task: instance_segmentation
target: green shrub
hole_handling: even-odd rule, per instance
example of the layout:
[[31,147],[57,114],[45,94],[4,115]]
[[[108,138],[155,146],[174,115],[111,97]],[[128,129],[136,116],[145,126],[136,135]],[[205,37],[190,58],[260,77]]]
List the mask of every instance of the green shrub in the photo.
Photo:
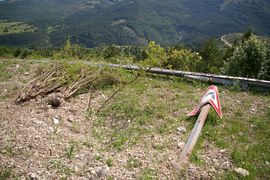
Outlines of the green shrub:
[[199,64],[201,60],[201,58],[198,53],[194,53],[187,49],[182,49],[176,50],[178,49],[173,49],[168,51],[168,59],[165,65],[165,67],[170,67],[168,68],[174,69],[186,71],[195,71],[199,70]]
[[[247,40],[245,41],[235,48],[235,49],[232,56],[228,58],[227,63],[225,68],[227,74],[232,75],[251,78],[258,78],[258,75],[261,70],[261,74],[265,74],[264,70],[262,67],[267,58],[267,50],[265,42],[254,36],[252,36]],[[267,62],[265,62],[265,67],[267,64]]]
[[156,45],[154,41],[150,41],[148,45],[145,49],[145,52],[146,56],[145,60],[141,63],[143,67],[153,68],[154,67],[162,67],[165,63],[166,65],[167,59],[167,55],[165,51],[165,49],[158,45]]
[[112,45],[110,46],[109,46],[104,49],[102,53],[103,53],[103,57],[106,59],[112,58],[117,56],[121,55],[121,48],[117,46],[113,45]]
[[222,51],[218,48],[217,43],[215,39],[210,39],[210,40],[206,42],[200,50],[199,53],[202,58],[202,61],[199,62],[199,70],[200,72],[211,73],[220,74],[221,68],[223,66],[223,62]]

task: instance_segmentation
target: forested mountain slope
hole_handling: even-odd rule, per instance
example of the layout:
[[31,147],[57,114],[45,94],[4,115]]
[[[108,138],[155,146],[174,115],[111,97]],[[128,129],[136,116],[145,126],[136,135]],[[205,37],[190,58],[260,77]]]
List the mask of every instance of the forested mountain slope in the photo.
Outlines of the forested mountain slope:
[[36,28],[35,32],[26,32],[0,35],[0,44],[9,45],[18,45],[29,46],[39,44],[46,46],[61,46],[68,35],[70,35],[72,40],[88,47],[110,44],[129,45],[140,45],[144,44],[149,40],[153,40],[164,45],[179,43],[185,43],[195,45],[212,36],[219,36],[223,34],[245,31],[250,26],[260,35],[270,35],[270,2],[267,0],[165,0],[65,0],[6,0],[0,2],[0,19],[5,20],[26,23]]

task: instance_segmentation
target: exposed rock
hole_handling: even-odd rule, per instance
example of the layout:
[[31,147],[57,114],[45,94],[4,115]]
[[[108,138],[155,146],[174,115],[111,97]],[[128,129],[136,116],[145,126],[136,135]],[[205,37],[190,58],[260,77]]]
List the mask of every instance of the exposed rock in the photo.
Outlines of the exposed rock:
[[177,144],[177,148],[180,149],[184,149],[185,143],[186,142],[178,142]]
[[243,132],[239,132],[239,135],[242,136],[243,136]]
[[242,168],[235,168],[234,171],[240,175],[244,176],[244,177],[249,175],[249,172],[246,170]]
[[108,175],[109,171],[109,167],[96,167],[95,170],[96,174],[98,178],[106,177]]
[[31,173],[30,172],[29,177],[31,180],[36,180],[41,178],[37,175],[38,174],[33,173]]
[[61,101],[59,97],[55,94],[53,94],[49,96],[47,102],[47,103],[53,107],[54,108],[56,108],[60,106],[61,105]]
[[177,130],[177,132],[182,133],[186,133],[187,131],[185,127],[178,127]]
[[53,118],[53,123],[55,124],[59,124],[59,122],[58,118],[54,117],[56,118]]
[[221,149],[220,152],[222,153],[224,153],[228,150],[224,149]]
[[72,117],[68,117],[67,120],[68,121],[72,123],[73,121],[74,123],[74,119]]

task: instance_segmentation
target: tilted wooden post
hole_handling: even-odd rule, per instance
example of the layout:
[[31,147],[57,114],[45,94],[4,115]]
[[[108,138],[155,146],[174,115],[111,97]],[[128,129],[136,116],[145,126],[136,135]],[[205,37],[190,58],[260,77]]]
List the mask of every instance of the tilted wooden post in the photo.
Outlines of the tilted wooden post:
[[194,116],[200,113],[197,120],[195,125],[181,154],[179,158],[173,161],[173,165],[176,167],[179,167],[183,165],[188,159],[197,141],[201,131],[209,112],[211,105],[214,108],[220,118],[222,117],[221,107],[220,106],[218,90],[216,86],[210,86],[203,97],[200,103],[197,107],[195,107],[193,111],[188,114],[189,117]]

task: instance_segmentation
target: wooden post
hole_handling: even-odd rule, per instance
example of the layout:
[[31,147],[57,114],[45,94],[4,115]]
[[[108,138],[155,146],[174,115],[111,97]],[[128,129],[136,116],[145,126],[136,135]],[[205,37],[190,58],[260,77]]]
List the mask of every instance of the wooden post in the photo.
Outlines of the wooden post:
[[210,109],[210,104],[206,104],[206,105],[202,107],[201,111],[194,127],[184,148],[184,149],[181,154],[179,158],[172,162],[175,167],[177,168],[181,166],[185,163],[189,156],[191,154],[194,147],[197,141],[203,126],[207,117],[208,113]]

